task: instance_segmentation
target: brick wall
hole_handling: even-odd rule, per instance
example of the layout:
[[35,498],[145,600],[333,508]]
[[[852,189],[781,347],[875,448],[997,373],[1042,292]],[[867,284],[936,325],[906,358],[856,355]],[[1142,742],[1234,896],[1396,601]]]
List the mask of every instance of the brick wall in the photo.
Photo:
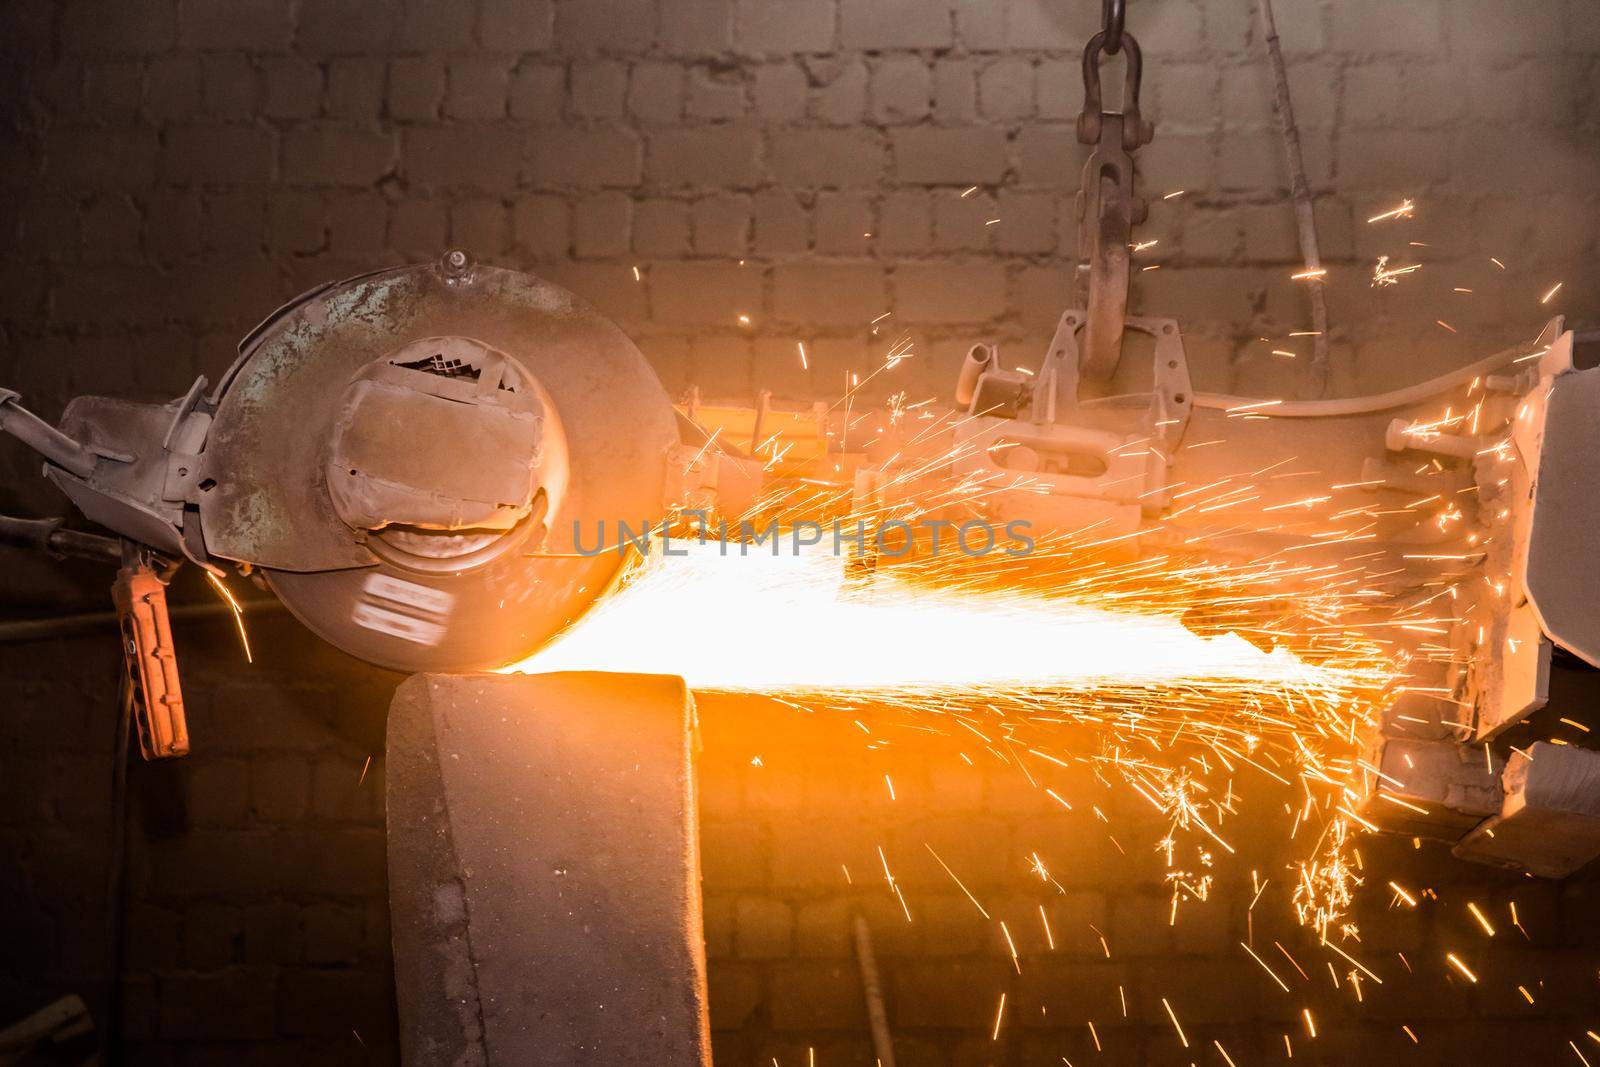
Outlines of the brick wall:
[[[917,352],[887,387],[941,395],[966,344],[995,337],[1020,361],[1044,342],[1065,299],[1075,243],[1077,55],[1099,5],[1032,0],[13,0],[0,10],[0,380],[49,416],[82,390],[165,398],[225,366],[240,335],[281,300],[321,280],[436,254],[447,243],[554,278],[592,300],[636,337],[672,389],[693,382],[721,396],[829,397],[903,335]],[[918,1041],[912,1064],[1089,1062],[1080,1017],[1118,974],[1138,1001],[1105,1055],[1149,1063],[1179,1053],[1150,994],[1168,977],[1187,1019],[1235,1053],[1275,1053],[1285,1006],[1236,973],[1240,870],[1211,913],[1171,932],[1148,920],[1157,889],[1146,869],[1109,856],[1082,824],[1051,824],[1034,795],[997,769],[950,776],[933,750],[895,773],[921,799],[886,809],[874,767],[836,760],[860,791],[819,790],[813,770],[854,746],[750,711],[791,753],[745,732],[746,710],[707,713],[707,912],[719,1051],[734,1062],[865,1063],[845,919],[865,910],[884,955],[896,1028]],[[1529,334],[1553,310],[1595,322],[1600,16],[1590,0],[1277,0],[1332,279],[1336,384],[1346,392],[1408,381]],[[382,717],[393,678],[349,663],[280,618],[254,623],[259,662],[246,668],[225,629],[189,625],[181,632],[198,755],[180,766],[134,768],[127,1033],[151,1062],[388,1062],[392,1056],[381,837]],[[1145,97],[1159,134],[1138,158],[1154,206],[1135,298],[1140,311],[1182,318],[1201,385],[1277,391],[1294,387],[1294,365],[1268,355],[1305,316],[1259,38],[1246,0],[1134,0],[1129,23],[1147,51]],[[107,635],[3,649],[0,888],[7,907],[0,1004],[9,1016],[67,989],[94,990],[107,972],[101,915],[114,651]],[[1379,946],[1421,952],[1431,981],[1325,1023],[1334,1040],[1419,1019],[1418,1061],[1575,1032],[1532,1015],[1593,1012],[1589,887],[1532,885],[1379,844],[1370,855],[1484,899],[1515,889],[1535,940],[1506,957],[1554,976],[1535,1010],[1494,991],[1445,986],[1438,953],[1464,935],[1456,893],[1422,924],[1385,924],[1381,899],[1366,919]],[[1078,942],[1052,956],[1025,937],[1023,975],[924,861],[903,818],[930,819],[981,889],[1026,912],[1019,850],[1058,840],[1073,892],[1055,905],[1065,927],[1110,926],[1113,960]],[[14,613],[98,607],[106,575],[0,553],[1,595]],[[41,515],[61,508],[18,447],[0,448],[0,511]],[[840,887],[833,859],[868,879],[878,843],[896,859],[919,922],[905,925],[880,886]],[[1381,291],[1366,282],[1380,253],[1425,269]],[[1414,222],[1365,224],[1405,196],[1419,202]],[[1019,1012],[991,1043],[992,1003],[1003,988]]]

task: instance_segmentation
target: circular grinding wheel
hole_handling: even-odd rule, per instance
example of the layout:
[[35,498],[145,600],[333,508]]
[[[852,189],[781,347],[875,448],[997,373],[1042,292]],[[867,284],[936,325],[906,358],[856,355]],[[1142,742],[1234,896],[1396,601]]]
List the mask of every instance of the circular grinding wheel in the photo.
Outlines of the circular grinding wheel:
[[[208,440],[200,522],[208,553],[261,567],[271,587],[297,617],[327,641],[371,663],[403,671],[491,670],[523,658],[582,615],[614,580],[626,557],[614,549],[619,520],[635,528],[664,514],[663,490],[668,454],[679,438],[672,406],[648,363],[620,329],[557,286],[518,272],[475,265],[453,252],[440,263],[381,272],[309,292],[258,329],[215,394],[216,416]],[[354,402],[356,382],[431,374],[420,391],[391,390],[393,403]],[[531,417],[539,429],[508,444],[497,427]],[[368,459],[382,471],[342,470],[366,434]],[[459,404],[488,372],[473,352],[494,353],[477,408]],[[522,469],[528,473],[519,498],[504,499]],[[418,346],[438,348],[439,359],[417,361]]]

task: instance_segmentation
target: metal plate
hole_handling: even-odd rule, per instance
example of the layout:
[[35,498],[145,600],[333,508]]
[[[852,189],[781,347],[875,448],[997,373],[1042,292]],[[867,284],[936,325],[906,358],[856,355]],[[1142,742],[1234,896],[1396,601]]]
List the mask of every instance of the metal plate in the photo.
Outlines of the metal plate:
[[1596,527],[1600,525],[1600,425],[1600,369],[1563,374],[1554,380],[1548,399],[1527,541],[1525,582],[1528,596],[1544,631],[1556,642],[1596,666],[1600,664],[1600,572],[1592,561]]

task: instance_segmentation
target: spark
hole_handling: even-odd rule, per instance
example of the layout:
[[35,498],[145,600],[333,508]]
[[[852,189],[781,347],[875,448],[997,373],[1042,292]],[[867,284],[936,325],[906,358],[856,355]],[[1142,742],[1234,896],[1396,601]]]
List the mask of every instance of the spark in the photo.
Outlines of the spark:
[[1546,305],[1560,290],[1563,286],[1565,282],[1558,282],[1541,297],[1539,302]]
[[1453,953],[1446,953],[1446,959],[1452,966],[1472,983],[1477,983],[1478,979],[1473,971]]
[[1004,1018],[1006,999],[1006,993],[1002,992],[1000,997],[991,1038],[992,1041],[997,1041]]
[[1266,963],[1247,943],[1240,942],[1241,946],[1262,968],[1285,993],[1290,992],[1290,988]]
[[1021,974],[1019,955],[1014,941],[1005,922],[1002,919],[999,924],[1003,935],[1007,944],[1012,961],[1017,973]]
[[1164,200],[1171,200],[1183,196],[1188,190],[1177,190],[1166,194],[1161,198]]
[[978,185],[972,185],[960,194],[960,198],[966,198],[978,191],[979,187]]
[[1369,218],[1367,222],[1371,224],[1390,219],[1400,219],[1413,217],[1414,204],[1412,200],[1408,198],[1403,200],[1401,204],[1390,210]]
[[1442,320],[1435,320],[1437,325],[1438,325],[1452,333],[1458,333],[1459,331],[1448,323]]
[[1414,264],[1402,267],[1391,268],[1387,266],[1390,258],[1386,255],[1382,255],[1378,259],[1374,269],[1371,285],[1375,287],[1391,286],[1398,284],[1397,278],[1421,269],[1421,264]]
[[240,641],[248,664],[254,661],[243,619],[243,607],[228,588],[221,578],[209,570],[204,570],[206,578],[231,609]]
[[[725,556],[739,547],[689,541],[665,556],[656,550],[622,588],[540,652],[507,670],[525,673],[586,670],[679,674],[694,689],[713,691],[876,694],[885,698],[948,697],[995,688],[1096,692],[1119,688],[1173,684],[1251,686],[1267,681],[1294,687],[1348,685],[1349,678],[1298,662],[1286,648],[1264,653],[1234,634],[1201,638],[1172,616],[1127,614],[1087,603],[1021,591],[982,593],[975,590],[931,589],[880,571],[863,590],[848,573],[848,558],[822,552]],[[671,626],[685,602],[714,603],[728,617],[783,618],[793,638],[777,650],[761,627],[733,628],[711,643],[694,627]],[[985,655],[969,657],[948,654],[976,632],[985,634]],[[876,635],[870,643],[857,639],[863,632]]]
[[1494,937],[1496,933],[1494,928],[1475,902],[1469,902],[1467,906],[1469,911],[1483,929],[1488,937]]
[[1184,1048],[1190,1047],[1189,1042],[1174,1011],[1166,997],[1161,997],[1162,1003],[1176,1031],[1181,1043]]
[[803,341],[797,341],[797,347],[800,363],[803,370],[808,370],[809,366],[807,354]]
[[933,849],[931,845],[924,843],[925,847],[934,858],[977,909],[986,920],[991,918],[990,914],[960,880],[953,871]]
[[637,282],[642,281],[642,277],[640,269],[636,264],[632,268],[632,273],[635,281]]
[[1329,271],[1325,268],[1313,268],[1291,275],[1291,280],[1307,280],[1320,279],[1326,276]]

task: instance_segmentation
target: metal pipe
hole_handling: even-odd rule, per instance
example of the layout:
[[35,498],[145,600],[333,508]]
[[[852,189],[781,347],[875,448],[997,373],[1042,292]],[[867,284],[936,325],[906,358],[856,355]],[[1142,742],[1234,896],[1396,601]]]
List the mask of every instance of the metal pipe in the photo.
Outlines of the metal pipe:
[[[1307,178],[1298,129],[1294,116],[1284,61],[1276,28],[1271,0],[1257,0],[1270,63],[1274,78],[1274,102],[1291,180],[1291,191],[1298,228],[1299,241],[1308,272],[1322,271],[1322,265],[1312,197]],[[1314,331],[1312,365],[1316,397],[1326,396],[1331,376],[1328,348],[1328,314],[1325,293],[1320,275],[1314,275],[1308,281]]]
[[964,407],[969,406],[975,397],[978,380],[994,361],[994,352],[991,347],[983,344],[975,344],[970,349],[959,372],[955,388],[954,398],[957,404]]
[[865,996],[868,1018],[878,1067],[895,1067],[892,1037],[889,1027],[882,992],[881,983],[872,946],[869,926],[863,917],[856,915],[853,925],[854,943]]
[[121,563],[121,549],[118,539],[99,535],[64,529],[62,518],[28,519],[0,515],[0,543],[44,552],[53,556],[66,556],[89,559],[115,564]]
[[12,390],[0,389],[0,430],[13,435],[54,464],[80,477],[88,478],[98,464],[98,457],[79,442],[51,426],[19,404],[19,394]]
[[[82,613],[50,618],[16,620],[0,623],[0,644],[18,643],[63,637],[119,625],[119,617],[115,611]],[[213,604],[192,604],[169,607],[168,614],[173,621],[201,620],[220,617],[232,618],[232,606],[219,601]],[[277,613],[286,610],[277,599],[258,598],[240,601],[246,616],[256,613]]]

